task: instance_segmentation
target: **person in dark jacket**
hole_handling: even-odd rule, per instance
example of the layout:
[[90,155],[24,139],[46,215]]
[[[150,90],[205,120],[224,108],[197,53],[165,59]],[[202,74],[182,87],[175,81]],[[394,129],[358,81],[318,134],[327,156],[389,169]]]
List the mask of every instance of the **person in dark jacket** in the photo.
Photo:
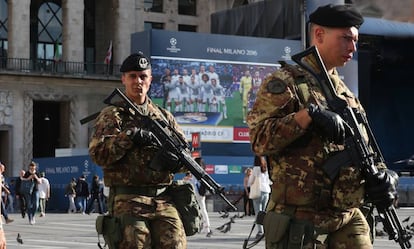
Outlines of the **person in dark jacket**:
[[33,225],[35,224],[35,220],[34,216],[36,211],[37,211],[39,204],[39,197],[38,186],[37,186],[40,182],[40,176],[38,172],[37,171],[37,165],[35,162],[31,162],[28,169],[23,176],[24,177],[20,177],[21,181],[31,182],[33,185],[32,191],[27,193],[24,193],[27,206],[27,211],[29,222],[32,226]]
[[89,200],[88,201],[87,209],[86,210],[86,214],[90,214],[94,207],[95,200],[97,201],[98,205],[99,213],[101,214],[105,213],[103,211],[102,197],[103,191],[102,186],[100,183],[99,177],[98,175],[94,175],[91,186],[91,193],[90,191],[91,196]]
[[68,209],[68,213],[73,213],[77,211],[76,208],[75,202],[76,192],[76,182],[77,182],[76,178],[73,177],[70,182],[66,185],[65,190],[65,195],[68,199],[69,204]]
[[25,173],[25,170],[22,169],[20,172],[19,177],[16,178],[15,190],[16,196],[16,200],[17,198],[19,202],[19,206],[22,218],[25,218],[26,212],[26,201],[25,197],[20,191],[21,184],[21,180],[20,177],[23,177]]
[[80,213],[85,214],[87,205],[87,200],[90,194],[89,188],[89,184],[86,181],[85,176],[81,175],[78,180],[76,186],[76,202],[78,210]]

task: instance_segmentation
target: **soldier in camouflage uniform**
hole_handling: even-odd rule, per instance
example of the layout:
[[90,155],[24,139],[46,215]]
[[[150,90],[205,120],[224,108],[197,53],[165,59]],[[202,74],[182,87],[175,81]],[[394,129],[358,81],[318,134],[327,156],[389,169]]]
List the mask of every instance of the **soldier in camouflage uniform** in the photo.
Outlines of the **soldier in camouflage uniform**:
[[[108,208],[111,216],[119,218],[121,226],[121,239],[111,247],[115,248],[128,249],[133,248],[182,249],[186,248],[186,236],[183,225],[176,208],[166,193],[167,187],[171,184],[174,177],[170,163],[174,164],[175,168],[181,168],[176,161],[167,159],[164,163],[160,159],[156,162],[166,165],[160,165],[162,170],[154,170],[150,165],[159,149],[160,143],[151,131],[145,129],[143,119],[132,117],[128,111],[121,107],[109,106],[102,110],[96,120],[95,129],[90,143],[89,152],[94,162],[102,167],[104,173],[105,185],[110,187],[108,202]],[[164,120],[179,132],[185,138],[172,114],[154,104],[147,94],[150,88],[152,78],[150,60],[140,52],[131,55],[125,59],[120,69],[122,73],[122,83],[125,87],[125,93],[136,105],[139,110],[153,119]]]
[[[247,122],[250,130],[250,140],[255,154],[269,156],[273,185],[264,223],[265,227],[266,247],[281,249],[296,243],[294,248],[339,248],[343,249],[372,248],[369,225],[360,208],[364,204],[365,186],[362,170],[354,165],[346,165],[341,168],[338,176],[332,181],[320,167],[333,154],[344,149],[343,143],[345,138],[344,122],[340,116],[328,110],[327,103],[315,78],[298,66],[286,65],[265,79],[258,92],[256,101],[248,116]],[[342,5],[326,5],[318,8],[310,17],[310,45],[316,46],[339,96],[347,101],[348,105],[364,113],[364,109],[358,100],[339,77],[336,67],[343,66],[353,57],[358,39],[358,28],[363,22],[363,18],[353,7]],[[376,198],[376,204],[388,205],[394,197],[389,192],[392,187],[392,180],[385,170],[381,178],[376,181],[378,188],[369,189],[370,196]],[[287,230],[277,231],[283,227],[284,222],[291,224]],[[386,165],[377,165],[379,169],[385,169]],[[302,80],[301,84],[296,83],[300,75]],[[269,220],[272,224],[266,229]]]

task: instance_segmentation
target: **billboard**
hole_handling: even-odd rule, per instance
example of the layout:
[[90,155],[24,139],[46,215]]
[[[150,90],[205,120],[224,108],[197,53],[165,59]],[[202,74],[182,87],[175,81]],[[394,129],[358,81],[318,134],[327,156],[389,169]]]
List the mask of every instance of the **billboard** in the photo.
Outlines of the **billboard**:
[[133,34],[131,47],[133,52],[141,51],[151,56],[153,80],[150,92],[150,96],[156,103],[172,112],[183,129],[187,139],[191,141],[191,134],[199,132],[204,142],[221,143],[248,143],[249,139],[246,118],[247,113],[255,101],[255,94],[265,78],[280,67],[280,61],[291,62],[291,55],[301,51],[301,41],[261,38],[186,32],[178,32],[159,30],[150,30]]

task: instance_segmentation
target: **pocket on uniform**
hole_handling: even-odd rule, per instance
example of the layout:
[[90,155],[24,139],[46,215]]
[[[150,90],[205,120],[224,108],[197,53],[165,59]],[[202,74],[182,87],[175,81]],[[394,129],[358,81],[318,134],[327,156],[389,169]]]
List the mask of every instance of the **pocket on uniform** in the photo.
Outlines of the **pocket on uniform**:
[[96,218],[96,225],[95,223],[97,233],[100,235],[102,235],[104,232],[104,217],[105,216],[101,215]]
[[106,241],[108,239],[116,243],[120,241],[122,236],[122,227],[119,218],[115,217],[108,216],[104,216],[104,237]]
[[266,240],[272,243],[276,243],[280,241],[286,233],[288,230],[290,224],[291,218],[290,216],[284,214],[280,214],[272,211],[268,211],[270,212],[267,212],[263,220],[263,224]]

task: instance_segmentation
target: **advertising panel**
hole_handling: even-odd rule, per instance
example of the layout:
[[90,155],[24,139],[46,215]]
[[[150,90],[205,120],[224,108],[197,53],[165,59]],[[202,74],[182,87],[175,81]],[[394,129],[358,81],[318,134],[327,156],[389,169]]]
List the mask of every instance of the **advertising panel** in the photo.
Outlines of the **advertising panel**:
[[300,41],[249,37],[209,34],[189,32],[176,32],[160,30],[152,30],[132,34],[132,51],[141,51],[151,56],[153,79],[150,96],[156,103],[172,112],[183,129],[188,140],[192,140],[191,134],[199,132],[203,142],[224,143],[248,143],[249,139],[246,118],[247,113],[251,108],[255,100],[256,92],[265,78],[281,66],[280,61],[286,61],[292,63],[291,56],[301,50]]

